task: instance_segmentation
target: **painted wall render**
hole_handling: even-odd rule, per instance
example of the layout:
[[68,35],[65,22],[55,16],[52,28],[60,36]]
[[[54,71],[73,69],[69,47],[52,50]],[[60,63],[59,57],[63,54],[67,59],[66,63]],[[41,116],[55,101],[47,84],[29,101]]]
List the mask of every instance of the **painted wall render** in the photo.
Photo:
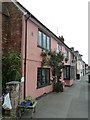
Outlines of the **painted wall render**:
[[[34,98],[38,97],[44,94],[45,93],[51,92],[53,88],[52,84],[49,85],[41,88],[37,88],[37,68],[40,67],[41,67],[41,63],[42,59],[40,55],[42,50],[42,49],[37,46],[38,40],[38,29],[40,29],[45,33],[50,36],[51,40],[51,50],[56,50],[57,48],[57,39],[56,39],[51,36],[51,32],[49,35],[49,32],[43,29],[42,28],[41,26],[37,26],[34,22],[31,21],[33,20],[28,20],[27,23],[27,52],[26,67],[26,96],[32,96]],[[22,29],[23,34],[22,39],[22,56],[23,60],[22,64],[22,68],[24,67],[24,57],[25,51],[24,53],[25,47],[24,49],[25,43],[25,19],[23,16],[22,25],[23,26]],[[69,51],[69,59],[67,63],[64,64],[66,65],[70,65],[71,60],[71,58],[72,60],[71,55]],[[62,43],[62,52],[65,53],[65,47]],[[69,80],[68,82],[67,80],[67,83],[70,82],[69,85],[73,84],[73,80]],[[24,75],[23,72],[24,74],[24,69],[22,69],[22,77]],[[52,75],[50,70],[50,79],[52,79]],[[63,78],[63,74],[62,72],[62,76],[61,80],[63,80],[64,76]]]

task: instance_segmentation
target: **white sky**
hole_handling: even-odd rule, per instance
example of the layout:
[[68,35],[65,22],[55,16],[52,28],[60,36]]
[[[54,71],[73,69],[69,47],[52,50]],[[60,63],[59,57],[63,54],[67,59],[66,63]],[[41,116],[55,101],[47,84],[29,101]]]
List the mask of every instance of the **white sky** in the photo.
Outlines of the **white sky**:
[[[80,54],[84,55],[83,56],[83,60],[87,63],[88,63],[88,0],[16,0],[18,1],[27,9],[40,21],[53,32],[58,36],[64,35],[63,36],[65,39],[65,44],[66,44],[70,47],[74,47],[74,50],[78,50]],[[57,31],[58,29],[58,33]]]

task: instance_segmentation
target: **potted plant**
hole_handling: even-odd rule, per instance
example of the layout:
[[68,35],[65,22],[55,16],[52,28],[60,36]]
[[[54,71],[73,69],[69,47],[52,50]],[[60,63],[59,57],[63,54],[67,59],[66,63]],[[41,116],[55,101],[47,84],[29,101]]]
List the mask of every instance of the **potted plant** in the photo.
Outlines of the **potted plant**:
[[25,106],[27,101],[25,100],[24,99],[21,103],[21,106],[25,107],[23,106]]
[[21,103],[21,106],[25,108],[25,109],[29,107],[30,106],[32,106],[35,102],[34,98],[33,100],[31,96],[27,96]]
[[27,100],[29,101],[25,100],[24,100],[21,102],[21,106],[25,108],[27,108],[31,105],[31,101]]

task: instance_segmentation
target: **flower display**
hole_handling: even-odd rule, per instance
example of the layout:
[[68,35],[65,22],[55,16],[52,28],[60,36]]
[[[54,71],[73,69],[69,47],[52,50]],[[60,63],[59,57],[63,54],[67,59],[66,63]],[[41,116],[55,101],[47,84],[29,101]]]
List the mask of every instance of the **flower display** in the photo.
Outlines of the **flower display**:
[[35,102],[34,98],[33,100],[31,96],[27,96],[21,103],[21,106],[25,108],[29,108],[28,107],[33,105]]

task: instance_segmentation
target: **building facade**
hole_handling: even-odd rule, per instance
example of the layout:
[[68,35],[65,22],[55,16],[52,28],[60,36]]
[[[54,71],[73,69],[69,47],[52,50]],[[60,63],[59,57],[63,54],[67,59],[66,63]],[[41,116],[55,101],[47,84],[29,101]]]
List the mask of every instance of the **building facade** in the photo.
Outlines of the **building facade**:
[[[3,28],[7,28],[5,34],[5,31],[3,32],[5,36],[6,32],[7,33],[8,43],[4,43],[3,45],[3,49],[16,49],[16,50],[20,51],[21,55],[22,64],[21,65],[22,76],[21,80],[22,84],[22,94],[23,96],[25,91],[25,96],[31,96],[34,98],[36,98],[44,94],[45,93],[51,92],[53,88],[52,83],[52,75],[51,68],[47,66],[46,66],[43,68],[41,68],[41,63],[42,59],[40,55],[42,51],[42,50],[46,50],[51,51],[49,50],[56,51],[61,51],[65,54],[65,58],[64,61],[65,67],[63,70],[61,79],[62,81],[64,80],[67,86],[71,86],[73,84],[76,77],[76,68],[75,70],[76,64],[76,60],[74,55],[70,48],[64,43],[64,38],[62,37],[60,38],[58,37],[53,33],[36,18],[27,10],[19,3],[16,2],[12,3],[6,3],[6,6],[8,15],[8,19],[5,19],[5,20],[7,23],[7,27],[3,27]],[[4,20],[3,21],[3,26],[4,24]],[[10,28],[10,31],[7,29]],[[5,14],[4,17],[6,17]]]
[[[64,80],[66,84],[66,85],[70,86],[74,83],[75,77],[75,64],[73,64],[71,65],[72,60],[74,63],[75,61],[74,55],[71,50],[64,42],[64,40],[60,39],[45,26],[31,14],[28,20],[27,21],[27,50],[26,67],[26,87],[26,96],[31,95],[33,97],[37,97],[43,95],[45,93],[51,92],[53,88],[52,83],[52,75],[51,68],[47,66],[42,69],[41,64],[42,59],[40,55],[43,49],[44,50],[49,50],[56,51],[58,52],[59,50],[63,52],[65,54],[65,58],[68,58],[67,64],[64,59],[64,61],[65,67],[63,71],[61,79],[62,81]],[[23,61],[24,63],[24,61],[25,55],[24,57],[25,49],[23,48],[25,45],[25,19],[26,19],[24,15],[23,17],[23,30],[22,45]]]
[[65,62],[64,65],[65,63],[64,74],[64,79],[67,86],[69,86],[73,85],[74,81],[76,78],[76,59],[73,52],[70,48],[68,49],[65,48],[66,53],[65,51],[66,55],[65,56],[65,60],[67,57],[68,61],[66,63],[66,59]]
[[80,52],[78,51],[74,51],[74,55],[76,56],[77,62],[77,79],[80,79],[82,75],[83,77],[86,73],[86,64],[82,59],[82,55],[78,53]]

